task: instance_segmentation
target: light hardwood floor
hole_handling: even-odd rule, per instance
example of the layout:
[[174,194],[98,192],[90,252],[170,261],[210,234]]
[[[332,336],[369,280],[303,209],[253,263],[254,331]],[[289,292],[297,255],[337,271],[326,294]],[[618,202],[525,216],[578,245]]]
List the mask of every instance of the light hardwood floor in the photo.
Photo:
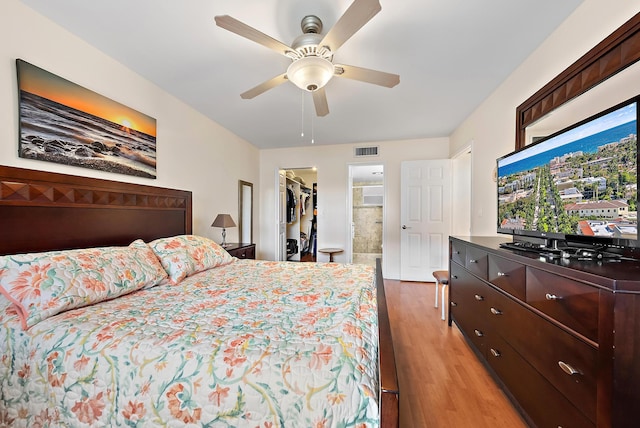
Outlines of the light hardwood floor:
[[397,365],[400,391],[400,428],[502,428],[526,428],[526,424],[472,352],[456,326],[448,327],[447,322],[440,319],[441,309],[434,308],[435,284],[385,280],[385,287]]

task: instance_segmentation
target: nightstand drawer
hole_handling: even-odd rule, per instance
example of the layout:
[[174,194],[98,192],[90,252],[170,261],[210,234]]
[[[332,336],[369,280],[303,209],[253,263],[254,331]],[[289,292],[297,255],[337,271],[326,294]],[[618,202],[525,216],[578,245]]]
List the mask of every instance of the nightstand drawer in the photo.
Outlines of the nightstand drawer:
[[225,247],[226,251],[232,256],[236,257],[240,259],[255,259],[255,244],[231,244],[227,247]]

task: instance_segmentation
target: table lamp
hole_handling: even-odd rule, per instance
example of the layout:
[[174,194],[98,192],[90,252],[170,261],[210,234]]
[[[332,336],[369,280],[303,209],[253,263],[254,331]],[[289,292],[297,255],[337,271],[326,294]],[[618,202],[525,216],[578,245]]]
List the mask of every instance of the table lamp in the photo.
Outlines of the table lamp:
[[226,228],[231,227],[236,227],[236,225],[230,214],[218,214],[211,226],[214,227],[222,227],[222,244],[221,242],[222,247],[227,247],[226,238]]

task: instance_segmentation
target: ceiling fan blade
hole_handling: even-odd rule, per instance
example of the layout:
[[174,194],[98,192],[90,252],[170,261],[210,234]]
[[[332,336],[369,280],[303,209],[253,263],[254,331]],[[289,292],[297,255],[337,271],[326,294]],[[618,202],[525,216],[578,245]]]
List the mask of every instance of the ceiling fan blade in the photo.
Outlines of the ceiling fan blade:
[[228,15],[222,15],[220,16],[215,16],[215,21],[218,26],[255,42],[284,55],[293,50],[292,48],[277,40],[234,18]]
[[328,46],[332,52],[336,52],[345,42],[381,10],[381,6],[378,0],[355,0],[324,37],[319,46]]
[[284,73],[264,82],[253,88],[241,94],[241,98],[246,99],[251,99],[287,81],[286,73]]
[[328,104],[326,94],[324,88],[321,88],[312,92],[313,99],[316,111],[317,116],[321,117],[326,116],[329,112]]
[[386,87],[390,88],[396,86],[400,81],[400,75],[380,71],[348,65],[336,64],[335,67],[336,71],[335,75],[341,77],[352,79]]

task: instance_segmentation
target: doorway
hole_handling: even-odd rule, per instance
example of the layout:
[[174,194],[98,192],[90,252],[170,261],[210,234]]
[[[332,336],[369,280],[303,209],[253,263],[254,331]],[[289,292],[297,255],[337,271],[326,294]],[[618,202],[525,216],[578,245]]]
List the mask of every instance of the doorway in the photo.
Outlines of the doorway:
[[279,260],[298,261],[316,261],[317,249],[317,170],[313,167],[307,168],[294,168],[280,169],[278,173],[279,187],[278,205],[279,209],[278,218],[278,232]]
[[354,263],[366,264],[374,266],[377,258],[383,258],[383,228],[384,206],[384,168],[382,164],[361,165],[349,165],[350,195],[351,253],[350,260]]

